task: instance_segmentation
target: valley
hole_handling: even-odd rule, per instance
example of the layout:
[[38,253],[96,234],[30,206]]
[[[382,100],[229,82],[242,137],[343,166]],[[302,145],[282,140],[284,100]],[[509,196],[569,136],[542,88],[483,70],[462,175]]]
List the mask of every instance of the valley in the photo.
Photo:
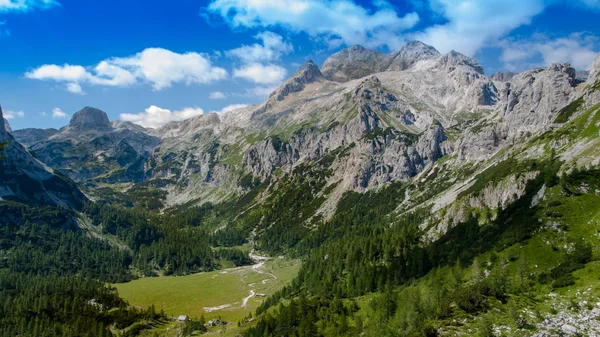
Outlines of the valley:
[[416,40],[389,54],[356,45],[329,56],[321,68],[307,60],[263,102],[220,113],[204,113],[154,128],[113,120],[100,108],[85,107],[74,113],[68,125],[56,130],[0,128],[0,304],[0,336],[173,336],[213,335],[258,337],[279,336],[598,336],[600,327],[600,55],[583,79],[569,63],[555,63],[514,74],[487,75],[477,60],[455,51],[444,53]]

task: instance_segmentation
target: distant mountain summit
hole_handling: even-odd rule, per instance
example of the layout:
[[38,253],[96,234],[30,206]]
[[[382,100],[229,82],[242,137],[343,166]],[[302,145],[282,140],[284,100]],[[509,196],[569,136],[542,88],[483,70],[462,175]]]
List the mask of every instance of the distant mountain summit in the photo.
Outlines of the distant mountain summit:
[[308,60],[304,65],[300,67],[292,77],[282,84],[282,86],[273,92],[270,96],[271,98],[275,96],[278,101],[282,100],[291,93],[296,92],[302,91],[307,84],[313,83],[320,80],[325,80],[321,72],[318,67],[314,64],[312,60]]
[[400,71],[408,69],[419,61],[438,58],[441,54],[433,47],[425,44],[419,41],[411,41],[399,50],[390,54],[385,54],[378,51],[365,48],[359,45],[344,49],[328,58],[324,63],[322,69],[322,73],[326,79],[339,82],[343,82],[364,77],[375,73],[387,71]]
[[111,130],[112,128],[111,124],[107,115],[105,112],[99,109],[87,106],[82,109],[74,114],[68,126],[72,129],[81,131],[92,130]]

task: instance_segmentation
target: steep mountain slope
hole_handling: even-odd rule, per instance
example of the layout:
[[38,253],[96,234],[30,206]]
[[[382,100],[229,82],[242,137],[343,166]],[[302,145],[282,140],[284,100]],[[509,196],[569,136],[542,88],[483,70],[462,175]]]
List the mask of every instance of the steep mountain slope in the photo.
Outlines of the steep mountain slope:
[[[3,126],[0,130],[0,143],[8,142],[3,153],[4,158],[1,163],[0,170],[0,200],[13,200],[32,205],[52,205],[72,209],[81,209],[85,197],[71,180],[61,175],[57,174],[53,170],[30,155],[13,137]],[[0,107],[0,118],[2,118],[2,111]]]

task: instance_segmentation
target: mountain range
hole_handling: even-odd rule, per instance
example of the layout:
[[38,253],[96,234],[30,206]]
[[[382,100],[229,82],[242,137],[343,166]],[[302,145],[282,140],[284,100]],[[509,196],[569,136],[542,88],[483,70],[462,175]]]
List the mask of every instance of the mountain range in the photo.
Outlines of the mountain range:
[[308,60],[262,103],[218,114],[208,113],[152,129],[122,121],[110,121],[107,114],[98,108],[83,107],[64,128],[10,130],[7,121],[0,131],[0,143],[6,144],[0,168],[0,201],[67,210],[77,221],[78,230],[109,245],[121,259],[111,264],[111,278],[119,280],[150,276],[186,275],[220,268],[226,261],[241,265],[257,259],[256,252],[302,259],[302,267],[292,283],[277,289],[256,311],[256,317],[241,317],[238,325],[245,336],[301,335],[305,336],[398,335],[430,336],[445,335],[497,335],[540,336],[600,333],[597,282],[600,220],[600,54],[587,72],[578,72],[567,63],[558,63],[517,73],[503,72],[487,76],[478,61],[455,51],[444,54],[416,40],[389,55],[355,45],[330,56],[321,67]]

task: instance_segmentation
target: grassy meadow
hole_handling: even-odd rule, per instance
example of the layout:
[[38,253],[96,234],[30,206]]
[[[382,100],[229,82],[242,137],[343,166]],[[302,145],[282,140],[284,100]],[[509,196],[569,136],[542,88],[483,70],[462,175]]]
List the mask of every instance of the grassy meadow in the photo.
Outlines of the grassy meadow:
[[290,282],[297,274],[300,267],[300,262],[296,260],[282,259],[274,259],[262,264],[242,267],[184,276],[170,276],[138,279],[127,283],[115,284],[120,296],[126,300],[132,305],[146,308],[154,303],[157,310],[163,309],[167,315],[175,317],[182,315],[187,315],[193,318],[198,318],[203,315],[207,321],[219,316],[224,320],[237,326],[237,321],[251,313],[253,314],[264,298],[250,295],[255,294],[270,295]]

